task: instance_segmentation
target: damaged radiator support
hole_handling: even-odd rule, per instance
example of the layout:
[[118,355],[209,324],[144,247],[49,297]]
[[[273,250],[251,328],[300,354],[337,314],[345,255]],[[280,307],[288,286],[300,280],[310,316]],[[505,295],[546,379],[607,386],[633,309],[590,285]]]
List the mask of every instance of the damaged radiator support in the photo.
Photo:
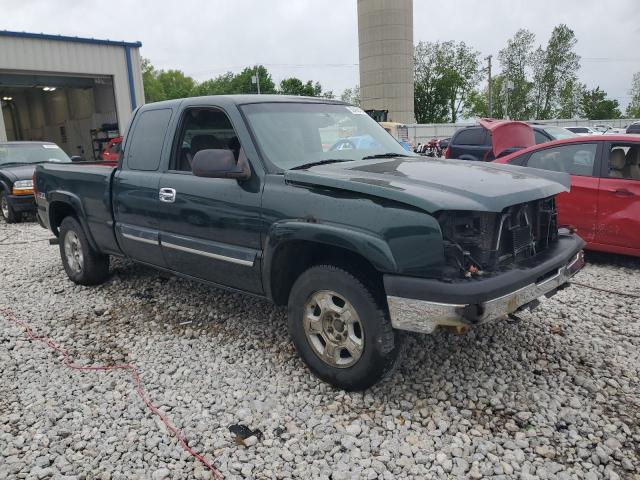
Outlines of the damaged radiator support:
[[439,214],[438,219],[443,233],[446,264],[445,277],[458,278],[462,275],[469,277],[497,270],[514,262],[531,257],[544,250],[558,238],[557,215],[554,198],[550,197],[509,207],[499,213],[467,211],[446,211]]

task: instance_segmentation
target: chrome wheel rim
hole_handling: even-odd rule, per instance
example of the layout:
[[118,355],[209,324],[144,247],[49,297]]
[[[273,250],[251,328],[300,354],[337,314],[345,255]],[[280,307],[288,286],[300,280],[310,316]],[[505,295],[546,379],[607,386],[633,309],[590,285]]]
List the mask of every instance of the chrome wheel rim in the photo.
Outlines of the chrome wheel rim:
[[9,214],[9,209],[8,202],[5,196],[4,195],[0,197],[0,209],[4,218],[8,218]]
[[82,271],[83,267],[84,259],[81,246],[80,241],[76,233],[70,230],[65,236],[64,243],[64,250],[68,265],[74,272],[78,273]]
[[354,307],[342,296],[333,291],[327,290],[322,290],[313,293],[305,303],[304,314],[304,329],[309,343],[316,354],[321,360],[332,367],[345,368],[352,366],[360,359],[364,349],[364,331],[358,315]]

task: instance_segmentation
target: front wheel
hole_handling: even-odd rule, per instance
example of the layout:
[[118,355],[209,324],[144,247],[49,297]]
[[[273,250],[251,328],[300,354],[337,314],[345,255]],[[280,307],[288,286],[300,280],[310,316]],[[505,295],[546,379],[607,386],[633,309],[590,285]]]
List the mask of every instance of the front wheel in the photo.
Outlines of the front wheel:
[[5,191],[0,191],[0,213],[6,222],[7,223],[17,223],[21,221],[22,215],[14,210],[9,202],[7,192]]
[[64,268],[69,278],[74,282],[83,285],[95,285],[103,282],[107,278],[109,270],[109,257],[95,251],[90,245],[82,227],[78,221],[72,217],[66,217],[61,223],[59,231],[59,243],[61,256]]
[[335,266],[323,265],[310,268],[297,279],[292,288],[288,305],[288,324],[291,337],[298,352],[313,373],[323,380],[335,386],[350,391],[367,389],[392,371],[400,357],[401,339],[400,334],[393,330],[386,309],[376,299],[375,292],[352,274]]

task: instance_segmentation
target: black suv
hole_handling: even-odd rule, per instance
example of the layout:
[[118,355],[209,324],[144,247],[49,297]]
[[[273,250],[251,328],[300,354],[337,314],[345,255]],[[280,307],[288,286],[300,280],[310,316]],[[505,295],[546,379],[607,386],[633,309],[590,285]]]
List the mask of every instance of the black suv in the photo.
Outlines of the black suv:
[[[481,126],[476,125],[462,128],[456,131],[450,141],[449,146],[445,154],[445,158],[479,161],[490,161],[495,160],[492,149],[491,133],[486,129]],[[573,137],[577,135],[561,127],[551,125],[531,124],[534,131],[536,145],[559,139]],[[510,148],[501,153],[499,156],[504,156],[518,150],[518,148]]]
[[626,132],[628,134],[640,134],[640,122],[634,122],[627,127]]

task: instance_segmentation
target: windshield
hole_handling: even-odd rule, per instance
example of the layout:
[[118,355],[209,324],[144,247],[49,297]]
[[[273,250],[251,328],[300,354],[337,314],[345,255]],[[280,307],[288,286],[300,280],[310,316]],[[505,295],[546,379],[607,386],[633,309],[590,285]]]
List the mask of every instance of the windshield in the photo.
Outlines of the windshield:
[[278,168],[286,170],[308,164],[330,160],[358,160],[374,155],[392,154],[401,155],[415,155],[406,150],[386,131],[362,110],[356,107],[337,104],[305,103],[285,103],[276,102],[246,105],[242,108],[257,140],[268,160]]
[[560,139],[577,137],[578,135],[571,131],[561,127],[551,126],[547,126],[543,129],[555,139]]
[[65,163],[72,162],[67,154],[55,144],[40,144],[36,143],[18,144],[20,143],[13,144],[9,143],[7,144],[0,144],[0,165],[5,164],[26,164],[50,162]]

